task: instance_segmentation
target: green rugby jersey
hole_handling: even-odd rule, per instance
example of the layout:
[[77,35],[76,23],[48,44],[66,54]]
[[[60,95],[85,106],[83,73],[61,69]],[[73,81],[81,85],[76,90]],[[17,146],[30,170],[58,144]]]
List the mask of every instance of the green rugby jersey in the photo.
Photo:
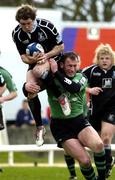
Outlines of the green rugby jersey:
[[72,118],[84,113],[84,106],[86,102],[85,100],[86,92],[87,80],[83,75],[82,73],[76,73],[76,74],[71,80],[77,83],[80,82],[82,85],[79,92],[73,93],[69,93],[71,92],[66,91],[59,81],[56,79],[55,78],[55,83],[56,83],[59,89],[62,93],[66,94],[69,100],[71,108],[71,114],[69,116],[65,116],[63,113],[60,105],[57,98],[55,97],[50,89],[47,89],[48,97],[49,104],[51,109],[51,117],[54,118],[67,119]]
[[15,83],[13,82],[11,74],[5,69],[1,67],[0,68],[0,72],[2,75],[5,81],[6,84],[6,88],[10,91],[8,92],[17,91],[17,89]]
[[[5,69],[1,67],[0,68],[0,72],[2,75],[6,84],[6,89],[10,92],[17,91],[17,89],[15,83],[13,82],[11,74]],[[0,105],[0,109],[2,107],[1,103]]]

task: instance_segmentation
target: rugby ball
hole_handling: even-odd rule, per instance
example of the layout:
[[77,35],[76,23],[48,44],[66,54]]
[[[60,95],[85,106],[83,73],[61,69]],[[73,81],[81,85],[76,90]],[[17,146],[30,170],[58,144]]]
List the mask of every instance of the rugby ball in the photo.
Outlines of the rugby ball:
[[26,49],[26,54],[32,56],[39,52],[44,52],[44,50],[41,44],[35,42],[30,44],[29,44]]

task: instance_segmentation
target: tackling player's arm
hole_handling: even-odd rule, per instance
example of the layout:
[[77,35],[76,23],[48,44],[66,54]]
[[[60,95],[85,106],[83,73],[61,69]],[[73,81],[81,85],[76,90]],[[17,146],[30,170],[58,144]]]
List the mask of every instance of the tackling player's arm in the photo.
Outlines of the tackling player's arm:
[[70,79],[65,76],[63,75],[65,74],[60,73],[62,72],[56,71],[54,74],[54,75],[60,82],[66,90],[72,93],[74,93],[79,92],[87,81],[85,77],[83,75],[81,78],[78,82],[76,82]]
[[54,59],[50,59],[51,70],[54,75],[54,77],[56,77],[65,89],[70,92],[73,93],[79,92],[86,84],[87,83],[87,79],[82,75],[84,74],[81,74],[81,78],[78,80],[74,81],[65,76],[64,74],[59,71],[58,70],[58,66]]

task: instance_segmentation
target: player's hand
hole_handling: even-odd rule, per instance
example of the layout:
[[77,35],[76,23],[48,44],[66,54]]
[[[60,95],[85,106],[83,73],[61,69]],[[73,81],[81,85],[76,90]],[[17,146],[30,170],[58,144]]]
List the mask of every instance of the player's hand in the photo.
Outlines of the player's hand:
[[46,54],[44,53],[38,53],[34,55],[35,60],[36,58],[37,64],[44,64],[48,59]]
[[34,59],[35,57],[37,61],[45,60],[49,59],[47,58],[47,54],[43,53],[38,53],[34,55]]
[[94,87],[92,88],[88,88],[88,92],[93,95],[99,95],[100,92],[103,92],[102,88],[98,87]]
[[58,71],[58,66],[56,61],[52,58],[51,57],[49,61],[50,65],[50,68],[53,74],[54,73],[57,71]]
[[21,55],[21,58],[24,63],[28,64],[32,64],[37,62],[37,60],[34,56],[26,55]]
[[31,82],[27,82],[25,85],[25,88],[28,92],[33,93],[37,93],[41,90],[40,86],[35,83]]

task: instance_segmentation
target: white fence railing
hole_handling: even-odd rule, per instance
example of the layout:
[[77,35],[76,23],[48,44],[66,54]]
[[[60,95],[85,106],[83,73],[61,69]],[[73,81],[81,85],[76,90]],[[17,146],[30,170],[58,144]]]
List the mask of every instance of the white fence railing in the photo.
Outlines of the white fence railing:
[[[54,164],[54,152],[57,151],[63,151],[63,149],[62,148],[58,148],[56,144],[45,144],[42,146],[38,147],[37,145],[31,144],[29,145],[0,145],[0,152],[8,152],[8,162],[9,166],[13,166],[15,165],[14,162],[14,157],[13,153],[16,152],[30,152],[34,151],[39,152],[48,152],[48,164],[49,166],[53,166]],[[111,149],[112,147],[112,151],[115,151],[115,144],[112,144]]]
[[14,152],[30,152],[34,151],[39,152],[48,152],[48,164],[49,166],[53,166],[54,164],[54,152],[57,151],[63,151],[63,149],[62,148],[58,148],[56,144],[44,144],[43,146],[37,147],[39,146],[32,144],[27,145],[29,144],[25,145],[0,145],[0,152],[8,152],[8,162],[9,166],[11,166],[15,165],[14,162]]

